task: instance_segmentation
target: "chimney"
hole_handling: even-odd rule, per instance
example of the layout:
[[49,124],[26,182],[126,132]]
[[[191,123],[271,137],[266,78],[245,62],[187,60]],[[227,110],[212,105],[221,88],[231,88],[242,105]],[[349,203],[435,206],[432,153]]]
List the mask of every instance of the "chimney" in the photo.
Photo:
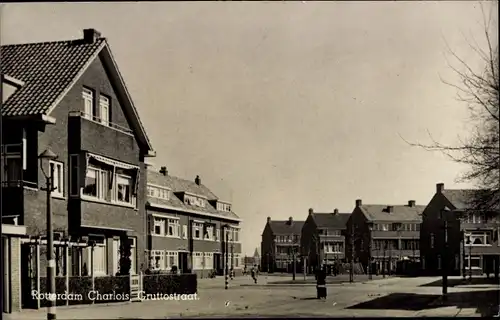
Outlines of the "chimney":
[[311,207],[308,211],[310,216],[311,214],[312,216],[313,212],[314,212],[312,208]]
[[408,206],[411,207],[415,207],[416,201],[414,200],[409,200],[408,202]]
[[101,37],[101,33],[94,29],[84,29],[83,32],[84,37],[83,39],[85,44],[93,44],[97,39]]
[[167,167],[165,166],[163,166],[161,167],[159,172],[165,176],[169,175],[168,174]]
[[393,213],[394,211],[394,207],[392,206],[387,206],[387,212],[389,213]]
[[361,199],[357,199],[355,203],[356,203],[356,207],[358,207],[362,206],[362,200]]
[[269,223],[271,221],[271,217],[267,217],[267,222]]
[[436,193],[441,194],[444,189],[444,183],[440,183],[436,184]]
[[201,180],[198,174],[195,179],[195,183],[198,185],[202,184],[201,183]]
[[338,210],[336,207],[333,212],[333,215],[337,215],[338,214]]

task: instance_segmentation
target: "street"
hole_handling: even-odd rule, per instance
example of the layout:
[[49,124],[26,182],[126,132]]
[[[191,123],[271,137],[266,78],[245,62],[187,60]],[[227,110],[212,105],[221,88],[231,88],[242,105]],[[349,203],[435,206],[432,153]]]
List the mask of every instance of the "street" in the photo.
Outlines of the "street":
[[[232,281],[228,290],[224,290],[224,282],[222,278],[212,279],[199,279],[198,301],[149,301],[103,305],[71,307],[61,307],[57,309],[58,318],[63,319],[74,318],[101,319],[148,318],[153,319],[189,317],[220,317],[224,316],[239,317],[256,315],[263,316],[311,316],[362,317],[385,316],[410,317],[435,316],[486,316],[496,313],[494,301],[498,301],[498,291],[494,285],[475,287],[449,287],[449,300],[447,304],[440,303],[441,287],[426,285],[440,279],[436,278],[399,278],[395,277],[377,279],[367,282],[328,284],[328,298],[324,300],[316,300],[316,290],[314,286],[306,285],[276,285],[277,277],[263,277],[259,279],[260,284],[252,285],[248,277],[239,277]],[[5,319],[46,319],[45,310],[27,310],[22,312],[6,315]],[[484,301],[493,298],[491,306],[479,305]],[[280,276],[281,281],[289,282],[290,280]]]

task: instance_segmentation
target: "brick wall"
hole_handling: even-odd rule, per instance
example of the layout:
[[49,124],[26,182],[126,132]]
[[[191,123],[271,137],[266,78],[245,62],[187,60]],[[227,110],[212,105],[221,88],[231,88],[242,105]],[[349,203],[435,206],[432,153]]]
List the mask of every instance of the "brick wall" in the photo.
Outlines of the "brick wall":
[[20,269],[21,265],[21,254],[20,237],[10,237],[9,240],[10,248],[10,252],[11,264],[10,262],[11,274],[10,280],[11,286],[11,290],[12,312],[21,311],[21,271]]

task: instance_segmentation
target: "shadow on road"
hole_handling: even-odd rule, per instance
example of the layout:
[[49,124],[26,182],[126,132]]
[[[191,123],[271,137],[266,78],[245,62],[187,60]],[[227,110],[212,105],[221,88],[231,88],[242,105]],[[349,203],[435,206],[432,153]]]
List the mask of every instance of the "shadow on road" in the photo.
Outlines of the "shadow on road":
[[377,310],[381,309],[390,310],[399,310],[418,311],[437,308],[454,306],[461,309],[470,308],[475,308],[477,313],[480,313],[482,317],[489,317],[497,314],[498,308],[500,290],[486,290],[484,291],[463,292],[449,293],[447,301],[440,301],[441,295],[406,293],[395,293],[351,306],[345,309],[368,309]]
[[[478,285],[497,285],[500,283],[498,279],[492,278],[486,278],[480,277],[482,278],[476,278],[468,279],[470,278],[465,279],[461,278],[455,279],[448,279],[448,287],[463,286],[467,285],[471,286]],[[425,284],[421,285],[421,287],[441,287],[442,285],[442,279],[441,279]]]

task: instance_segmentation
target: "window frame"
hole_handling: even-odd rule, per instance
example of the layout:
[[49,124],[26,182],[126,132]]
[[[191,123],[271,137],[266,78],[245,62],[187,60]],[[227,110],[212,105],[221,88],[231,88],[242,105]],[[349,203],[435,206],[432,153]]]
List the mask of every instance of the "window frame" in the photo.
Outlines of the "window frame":
[[[86,87],[83,87],[82,92],[82,97],[84,104],[84,110],[83,114],[86,119],[94,121],[95,112],[95,108],[94,104],[95,94],[94,90],[91,89]],[[90,110],[87,110],[87,106],[86,102],[90,102]]]
[[54,166],[54,172],[53,170],[54,176],[50,178],[52,178],[52,187],[56,189],[50,192],[52,197],[63,198],[65,197],[65,176],[64,163],[60,161],[53,160],[49,160],[49,169],[51,172],[52,168],[50,167]]
[[[165,235],[166,237],[175,238],[180,238],[180,219],[178,218],[168,217],[170,218],[165,218],[166,220],[166,226],[165,224],[166,230],[164,231],[166,231]],[[170,228],[172,224],[172,229],[173,233],[171,236],[170,232]]]
[[[110,112],[111,100],[108,96],[101,94],[99,96],[99,119],[101,124],[106,126],[110,126],[111,121],[110,120]],[[107,109],[107,114],[106,118],[103,117],[103,109]]]
[[[114,184],[115,189],[113,193],[115,196],[114,202],[115,201],[120,204],[133,205],[134,205],[133,187],[133,179],[130,175],[120,174],[116,173],[114,179],[113,179],[115,186]],[[118,198],[119,192],[119,185],[125,185],[123,184],[119,184],[119,179],[126,180],[129,182],[128,187],[128,197],[129,197],[128,201],[121,200]]]

